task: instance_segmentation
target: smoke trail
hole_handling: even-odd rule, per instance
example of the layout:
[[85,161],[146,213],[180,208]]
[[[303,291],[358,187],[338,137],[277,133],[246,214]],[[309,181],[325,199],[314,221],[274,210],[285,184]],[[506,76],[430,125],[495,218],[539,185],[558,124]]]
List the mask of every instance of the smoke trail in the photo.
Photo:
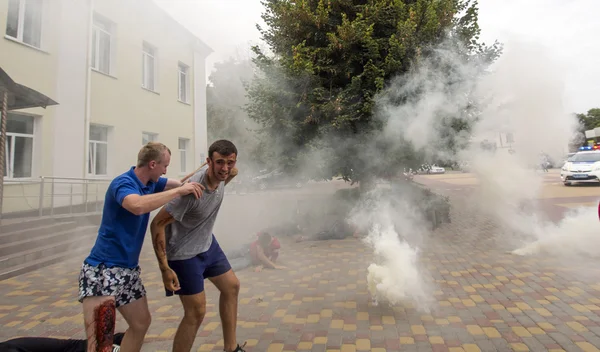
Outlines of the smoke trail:
[[420,251],[419,246],[422,240],[426,235],[428,228],[425,221],[413,205],[417,200],[414,193],[408,188],[390,190],[375,189],[365,194],[351,213],[350,221],[360,228],[369,230],[364,242],[373,248],[376,260],[367,269],[367,279],[368,287],[375,305],[380,302],[395,305],[408,303],[423,311],[429,312],[433,307],[434,300],[432,285],[426,274],[421,268],[419,260]]
[[[430,159],[466,164],[475,175],[480,185],[470,200],[483,212],[498,223],[504,231],[488,236],[497,236],[496,240],[508,246],[518,246],[529,241],[538,241],[514,253],[529,254],[539,251],[560,252],[564,255],[594,254],[598,247],[591,230],[582,231],[583,225],[595,229],[596,216],[587,211],[572,213],[559,224],[549,223],[534,205],[543,185],[543,177],[536,170],[543,152],[556,161],[562,160],[577,129],[577,120],[563,108],[564,80],[562,67],[550,57],[543,48],[531,43],[514,42],[506,46],[510,48],[490,70],[485,70],[481,63],[466,60],[448,45],[441,45],[431,58],[422,62],[409,74],[394,80],[378,101],[378,115],[385,125],[382,138],[400,147],[408,145]],[[355,221],[368,220],[372,229],[367,240],[374,250],[377,259],[368,269],[368,280],[372,293],[394,304],[407,300],[416,302],[419,307],[426,310],[430,308],[431,287],[424,272],[419,269],[419,248],[408,244],[406,233],[424,237],[428,232],[423,222],[411,215],[410,209],[421,199],[413,199],[397,204],[390,204],[380,197],[378,206],[362,207],[355,215]],[[459,131],[451,129],[451,121],[461,120],[470,127]],[[570,233],[579,233],[579,244],[567,243]],[[450,145],[454,148],[441,148]]]
[[571,261],[578,258],[582,260],[591,257],[600,257],[598,250],[600,243],[600,236],[598,236],[598,229],[597,208],[583,208],[570,211],[558,224],[550,223],[542,223],[536,228],[538,240],[513,251],[514,254],[521,255],[528,255],[541,253],[553,256],[563,260],[567,260]]

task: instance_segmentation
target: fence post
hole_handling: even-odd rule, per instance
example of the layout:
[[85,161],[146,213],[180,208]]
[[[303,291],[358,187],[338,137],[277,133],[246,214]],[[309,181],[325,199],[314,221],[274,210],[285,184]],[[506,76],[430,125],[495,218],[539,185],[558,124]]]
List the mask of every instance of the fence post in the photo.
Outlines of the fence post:
[[45,180],[44,176],[40,176],[40,184],[39,203],[39,217],[41,217],[43,216],[44,196],[44,186]]
[[85,205],[84,210],[85,208],[85,213],[89,212],[88,211],[88,192],[89,180],[84,180],[84,198],[83,198]]
[[51,185],[51,191],[50,214],[52,217],[54,214],[54,204],[55,186],[55,180],[56,179],[52,178]]
[[70,183],[70,199],[69,210],[69,214],[72,214],[73,200],[73,183]]

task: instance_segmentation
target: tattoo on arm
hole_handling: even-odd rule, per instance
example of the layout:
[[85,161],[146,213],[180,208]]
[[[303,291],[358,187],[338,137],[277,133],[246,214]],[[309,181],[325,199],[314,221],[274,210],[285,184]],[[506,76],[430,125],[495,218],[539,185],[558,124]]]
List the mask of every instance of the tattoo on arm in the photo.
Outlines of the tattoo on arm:
[[116,306],[114,300],[108,300],[95,308],[94,315],[95,327],[96,349],[97,352],[111,352],[112,350],[113,341],[116,319]]
[[155,253],[159,262],[159,264],[161,263],[163,259],[166,259],[166,249],[165,240],[156,238],[154,242],[154,247]]
[[159,218],[152,222],[151,231],[152,240],[155,253],[158,261],[159,267],[162,271],[168,268],[166,251],[165,228],[168,224],[172,223],[174,220],[171,215],[166,214],[163,217],[162,210],[159,216]]

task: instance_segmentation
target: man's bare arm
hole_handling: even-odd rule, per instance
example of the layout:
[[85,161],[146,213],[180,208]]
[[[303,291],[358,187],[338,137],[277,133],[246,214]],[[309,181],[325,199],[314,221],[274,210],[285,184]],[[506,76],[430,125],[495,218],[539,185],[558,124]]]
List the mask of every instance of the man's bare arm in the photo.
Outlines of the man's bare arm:
[[199,198],[202,194],[204,187],[197,183],[188,183],[180,187],[167,191],[146,195],[132,194],[128,195],[123,199],[122,206],[133,214],[138,215],[149,213],[157,209],[177,197],[189,194],[194,194],[196,198]]
[[270,268],[274,269],[277,268],[276,264],[275,264],[268,258],[266,256],[264,253],[264,252],[260,246],[257,246],[257,254],[258,258],[263,265]]
[[181,186],[182,184],[182,182],[181,181],[176,179],[168,178],[167,181],[164,191],[167,191]]
[[233,168],[230,173],[230,174],[227,179],[226,181],[225,179],[225,185],[226,185],[237,176],[238,172],[238,170],[237,168]]
[[203,167],[208,163],[206,162],[204,162],[201,166],[196,169],[196,170],[182,178],[180,182],[183,183],[185,182],[192,176],[196,173]]
[[152,222],[150,227],[153,246],[158,262],[161,272],[168,270],[169,268],[167,260],[166,250],[165,229],[167,225],[174,222],[175,220],[166,210],[164,206],[154,218]]

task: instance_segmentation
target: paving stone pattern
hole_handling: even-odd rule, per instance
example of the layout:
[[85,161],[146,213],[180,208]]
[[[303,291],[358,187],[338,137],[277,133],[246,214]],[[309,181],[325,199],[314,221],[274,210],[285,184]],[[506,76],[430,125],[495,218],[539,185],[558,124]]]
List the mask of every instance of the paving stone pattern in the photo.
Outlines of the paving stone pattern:
[[[289,269],[278,271],[268,270],[258,273],[248,270],[237,272],[242,284],[239,302],[238,338],[240,342],[246,341],[248,351],[582,351],[597,351],[600,346],[600,267],[598,259],[571,265],[543,256],[519,257],[510,255],[492,235],[497,229],[492,222],[476,214],[457,200],[452,211],[453,223],[440,228],[422,243],[421,265],[434,285],[435,308],[429,313],[419,312],[410,302],[391,307],[385,304],[372,305],[366,282],[366,269],[373,259],[372,252],[361,240],[349,239],[336,241],[291,243],[284,240],[281,261]],[[80,302],[76,302],[78,273],[82,258],[74,258],[66,262],[0,282],[0,341],[16,336],[49,336],[67,338],[84,336]],[[153,319],[143,351],[171,351],[172,340],[182,312],[178,298],[165,298],[153,252],[147,240],[141,264]],[[218,291],[207,282],[208,312],[196,339],[193,351],[219,351],[223,349],[222,333],[218,313]],[[124,331],[126,324],[119,318],[117,330]]]

